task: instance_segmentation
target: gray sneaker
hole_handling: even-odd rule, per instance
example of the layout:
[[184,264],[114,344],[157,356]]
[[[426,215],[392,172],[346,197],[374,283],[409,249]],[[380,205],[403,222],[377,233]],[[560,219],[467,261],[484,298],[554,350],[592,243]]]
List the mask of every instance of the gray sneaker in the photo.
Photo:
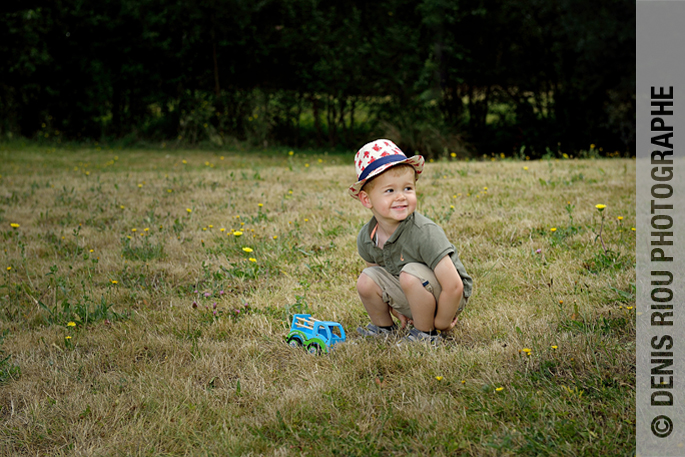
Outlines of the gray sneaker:
[[358,327],[357,332],[363,336],[368,337],[389,337],[397,333],[396,329],[394,330],[389,330],[382,328],[370,323],[365,327]]
[[428,343],[431,345],[436,345],[440,342],[441,338],[440,334],[434,335],[421,331],[413,327],[406,336],[398,342],[398,345],[401,345],[409,343]]

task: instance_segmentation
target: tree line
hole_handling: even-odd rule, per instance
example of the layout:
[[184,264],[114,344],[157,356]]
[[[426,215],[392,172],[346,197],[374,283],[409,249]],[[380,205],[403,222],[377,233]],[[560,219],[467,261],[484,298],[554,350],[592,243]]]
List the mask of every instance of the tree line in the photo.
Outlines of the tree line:
[[436,156],[449,151],[468,153],[523,153],[532,156],[585,149],[593,142],[607,151],[635,154],[635,7],[626,0],[348,0],[77,0],[49,0],[5,5],[0,13],[0,134],[71,139],[130,139],[225,145],[233,142],[300,147],[353,148],[372,136],[383,135],[396,139],[404,148]]

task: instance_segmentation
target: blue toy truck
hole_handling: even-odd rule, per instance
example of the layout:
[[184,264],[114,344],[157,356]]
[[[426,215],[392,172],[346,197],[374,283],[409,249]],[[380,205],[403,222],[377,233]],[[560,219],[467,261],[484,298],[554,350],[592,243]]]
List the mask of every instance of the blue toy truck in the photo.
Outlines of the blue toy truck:
[[322,321],[312,318],[310,314],[294,314],[290,331],[286,339],[287,343],[292,347],[304,347],[309,352],[313,354],[327,353],[332,346],[340,342],[344,342],[346,338],[344,329],[340,323],[328,321]]

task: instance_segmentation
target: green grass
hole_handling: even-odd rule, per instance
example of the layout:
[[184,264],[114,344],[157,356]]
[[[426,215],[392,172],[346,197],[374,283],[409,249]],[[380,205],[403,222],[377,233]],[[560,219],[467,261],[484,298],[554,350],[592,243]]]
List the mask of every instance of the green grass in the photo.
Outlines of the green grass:
[[[455,330],[438,349],[364,341],[353,329],[368,322],[354,287],[364,262],[356,254],[356,233],[371,215],[345,192],[355,177],[351,156],[294,153],[249,154],[193,151],[16,149],[0,145],[0,268],[0,455],[527,455],[634,455],[635,428],[635,164],[633,160],[443,161],[428,164],[418,184],[420,211],[441,223],[475,282],[475,291]],[[314,356],[285,344],[290,316],[298,311],[343,323],[349,340],[328,355]],[[601,241],[597,239],[601,222],[596,203],[606,204]]]

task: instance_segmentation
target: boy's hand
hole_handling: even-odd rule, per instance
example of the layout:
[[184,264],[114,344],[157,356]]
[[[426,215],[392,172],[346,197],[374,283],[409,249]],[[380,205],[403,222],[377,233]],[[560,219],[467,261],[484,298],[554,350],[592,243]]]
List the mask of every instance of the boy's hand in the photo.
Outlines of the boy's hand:
[[401,324],[400,329],[404,329],[406,327],[408,323],[412,323],[411,320],[393,308],[390,308],[391,314],[399,319]]
[[443,333],[451,331],[456,325],[459,319],[459,315],[458,315],[454,317],[453,321],[452,321],[447,329],[443,330]]

